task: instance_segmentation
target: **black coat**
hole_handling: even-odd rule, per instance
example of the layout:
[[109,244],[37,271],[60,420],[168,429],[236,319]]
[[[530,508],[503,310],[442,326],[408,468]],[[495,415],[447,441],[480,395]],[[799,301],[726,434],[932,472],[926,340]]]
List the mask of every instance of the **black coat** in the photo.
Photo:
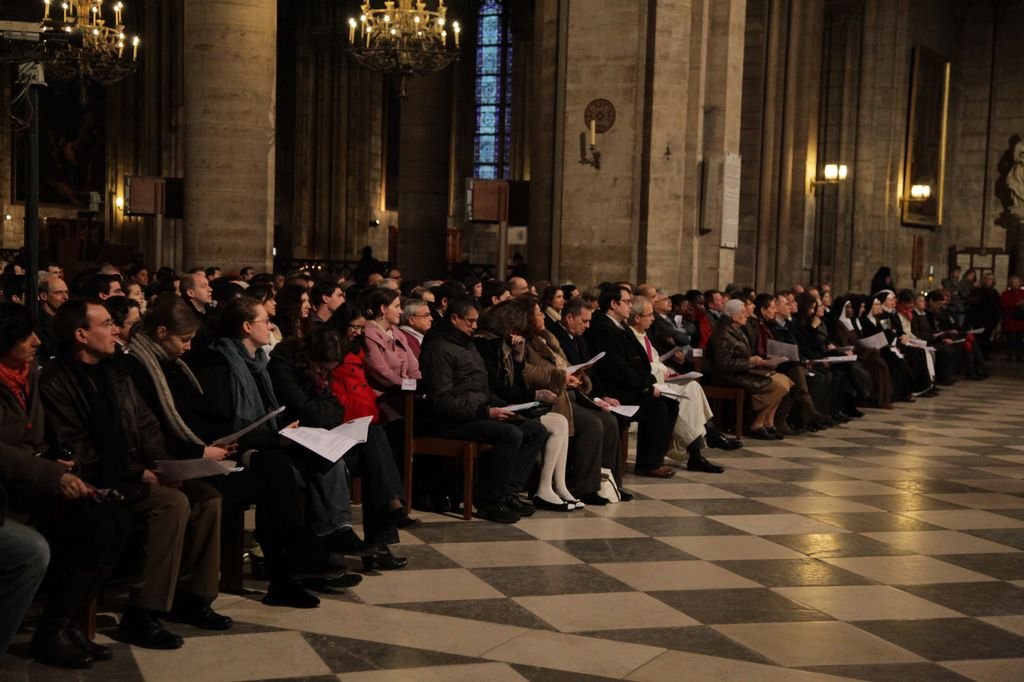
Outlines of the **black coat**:
[[423,340],[419,361],[422,374],[422,385],[427,397],[424,407],[417,411],[417,420],[430,425],[439,432],[471,420],[488,418],[490,405],[499,406],[508,404],[490,393],[486,364],[475,347],[471,337],[454,328],[448,320],[443,320],[431,328]]
[[633,332],[621,324],[617,324],[604,312],[594,313],[590,328],[585,335],[593,353],[607,353],[591,370],[596,395],[611,396],[626,404],[638,404],[643,398],[652,396],[655,379],[651,372],[651,365],[645,349],[641,346]]
[[335,428],[344,422],[344,408],[330,390],[329,383],[325,383],[322,389],[318,389],[312,378],[303,370],[296,366],[296,351],[292,341],[287,340],[277,345],[272,353],[267,369],[270,375],[275,395],[280,405],[285,406],[286,410],[279,421],[283,425],[299,420],[301,426],[329,429]]
[[472,337],[474,344],[486,366],[490,392],[510,404],[518,404],[535,400],[535,391],[527,386],[524,376],[525,360],[516,361],[512,355],[512,350],[500,339],[486,334]]
[[560,324],[557,324],[552,326],[552,332],[562,349],[570,365],[574,365],[581,364],[589,360],[593,355],[590,351],[589,345],[585,336],[572,337],[564,326]]
[[770,371],[753,367],[749,359],[754,355],[744,332],[730,320],[724,320],[713,331],[706,349],[704,367],[712,383],[716,385],[738,387],[755,393],[768,387]]

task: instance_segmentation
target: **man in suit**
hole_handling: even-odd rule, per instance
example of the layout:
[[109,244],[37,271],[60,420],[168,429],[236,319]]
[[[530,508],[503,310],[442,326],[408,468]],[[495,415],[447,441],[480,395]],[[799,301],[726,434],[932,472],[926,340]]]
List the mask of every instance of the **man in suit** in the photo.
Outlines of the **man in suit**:
[[675,401],[661,396],[651,372],[651,366],[644,348],[639,344],[631,331],[624,326],[632,305],[632,296],[628,289],[616,284],[602,290],[598,303],[599,311],[593,315],[591,326],[585,335],[591,351],[607,353],[592,369],[596,394],[611,396],[625,404],[640,406],[634,418],[639,425],[635,471],[636,475],[660,478],[669,478],[675,475],[675,470],[664,465],[664,457],[671,444],[673,429],[679,407]]

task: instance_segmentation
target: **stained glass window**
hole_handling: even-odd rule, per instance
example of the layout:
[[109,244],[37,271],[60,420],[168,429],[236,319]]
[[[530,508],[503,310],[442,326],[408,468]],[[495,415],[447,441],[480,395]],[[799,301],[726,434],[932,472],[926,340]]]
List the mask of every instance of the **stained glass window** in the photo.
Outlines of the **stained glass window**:
[[476,107],[474,147],[474,177],[486,179],[501,179],[509,177],[511,130],[511,85],[512,47],[509,37],[506,10],[502,0],[481,0],[478,16],[475,101]]

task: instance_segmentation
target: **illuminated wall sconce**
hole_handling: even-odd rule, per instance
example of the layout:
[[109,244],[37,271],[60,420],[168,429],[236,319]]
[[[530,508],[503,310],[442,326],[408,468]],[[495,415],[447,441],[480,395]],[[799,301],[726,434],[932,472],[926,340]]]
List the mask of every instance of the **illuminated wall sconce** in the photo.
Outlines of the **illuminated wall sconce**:
[[9,223],[12,219],[12,215],[9,213],[5,213],[4,216],[4,221]]
[[837,184],[846,180],[848,174],[848,166],[844,164],[829,163],[824,165],[821,178],[812,179],[810,185],[810,192],[812,192],[817,185],[830,184]]
[[124,198],[121,196],[116,196],[114,200],[115,207],[119,210],[124,210]]
[[917,185],[911,185],[910,198],[913,201],[924,201],[931,197],[931,189],[930,185],[923,185],[919,184]]

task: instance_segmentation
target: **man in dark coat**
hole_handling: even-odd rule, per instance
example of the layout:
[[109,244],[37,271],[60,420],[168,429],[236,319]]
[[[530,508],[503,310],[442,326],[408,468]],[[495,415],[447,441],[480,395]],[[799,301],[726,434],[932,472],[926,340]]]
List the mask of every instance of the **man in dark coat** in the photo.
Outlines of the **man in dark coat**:
[[607,353],[592,369],[596,395],[610,395],[625,405],[636,405],[640,408],[634,417],[638,423],[637,455],[635,469],[636,475],[667,478],[675,475],[675,470],[664,465],[664,457],[671,444],[674,423],[678,412],[678,403],[668,398],[663,398],[655,384],[647,354],[634,335],[623,325],[630,312],[632,296],[627,289],[617,286],[604,288],[599,299],[599,312],[594,314],[590,327],[585,336],[593,353]]

